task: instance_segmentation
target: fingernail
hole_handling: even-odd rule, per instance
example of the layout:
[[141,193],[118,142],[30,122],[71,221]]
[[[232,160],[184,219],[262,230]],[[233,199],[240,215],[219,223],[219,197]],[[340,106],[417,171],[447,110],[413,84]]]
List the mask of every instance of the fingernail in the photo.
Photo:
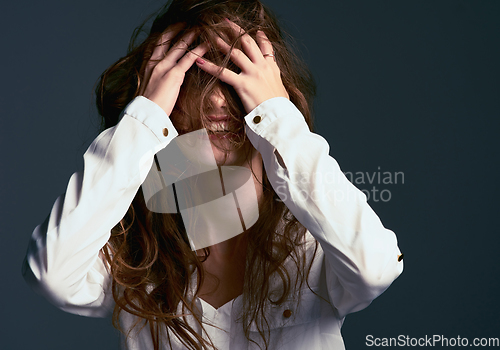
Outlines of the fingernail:
[[196,61],[196,63],[201,65],[205,63],[206,62],[202,59],[201,58],[197,58]]

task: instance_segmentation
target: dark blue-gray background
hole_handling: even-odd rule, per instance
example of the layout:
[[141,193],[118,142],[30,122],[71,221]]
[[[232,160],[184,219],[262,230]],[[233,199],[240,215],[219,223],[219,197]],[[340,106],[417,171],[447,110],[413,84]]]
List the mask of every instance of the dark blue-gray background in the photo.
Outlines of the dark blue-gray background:
[[[398,280],[366,310],[348,316],[342,330],[348,350],[366,348],[365,337],[370,334],[378,337],[440,335],[451,337],[500,337],[499,268],[498,190],[499,77],[500,1],[406,1],[270,0],[266,3],[271,6],[297,41],[317,80],[316,130],[329,141],[332,155],[347,173],[404,172],[404,183],[386,184],[380,182],[357,184],[362,189],[384,191],[385,201],[369,199],[385,226],[395,231],[405,258],[405,270]],[[21,277],[21,264],[32,229],[44,220],[57,196],[64,192],[71,173],[83,169],[82,155],[97,133],[98,121],[92,98],[93,85],[102,71],[124,54],[132,31],[161,1],[102,0],[72,1],[28,1],[3,3],[1,18],[1,153],[0,222],[2,275],[0,349],[118,349],[118,333],[111,327],[109,319],[94,319],[75,316],[60,311],[32,292]]]

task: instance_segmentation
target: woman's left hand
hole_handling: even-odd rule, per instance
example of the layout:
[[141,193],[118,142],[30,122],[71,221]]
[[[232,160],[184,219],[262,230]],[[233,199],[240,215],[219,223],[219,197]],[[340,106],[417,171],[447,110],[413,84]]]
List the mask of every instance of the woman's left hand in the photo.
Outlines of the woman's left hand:
[[[238,74],[226,68],[222,68],[205,59],[199,58],[196,61],[197,65],[203,70],[217,77],[222,81],[232,86],[239,96],[247,113],[266,100],[276,97],[290,98],[282,82],[279,68],[274,58],[274,53],[272,45],[267,37],[262,31],[257,31],[257,42],[247,33],[241,36],[241,42],[243,51],[235,48],[231,51],[230,58],[242,71]],[[227,54],[230,50],[230,46],[221,38],[217,36],[216,41],[218,46],[221,51]],[[230,20],[226,20],[237,36],[244,32],[242,28]]]

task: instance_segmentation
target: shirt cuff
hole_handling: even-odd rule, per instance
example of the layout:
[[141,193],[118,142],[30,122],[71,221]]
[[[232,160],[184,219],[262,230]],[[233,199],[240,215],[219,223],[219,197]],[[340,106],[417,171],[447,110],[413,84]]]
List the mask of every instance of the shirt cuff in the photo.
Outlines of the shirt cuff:
[[291,101],[284,97],[277,97],[266,100],[254,109],[244,118],[246,122],[247,135],[256,149],[258,149],[258,136],[266,138],[264,134],[266,129],[273,123],[281,119],[286,119],[293,118],[302,122],[305,123],[305,120],[302,114]]
[[291,101],[284,97],[275,97],[265,101],[252,110],[245,118],[247,124],[258,136],[269,125],[281,117],[292,117],[304,119],[301,113]]
[[125,108],[123,114],[131,117],[139,121],[149,128],[153,132],[160,142],[160,143],[165,145],[178,135],[178,133],[169,117],[162,108],[152,101],[143,96],[136,96]]

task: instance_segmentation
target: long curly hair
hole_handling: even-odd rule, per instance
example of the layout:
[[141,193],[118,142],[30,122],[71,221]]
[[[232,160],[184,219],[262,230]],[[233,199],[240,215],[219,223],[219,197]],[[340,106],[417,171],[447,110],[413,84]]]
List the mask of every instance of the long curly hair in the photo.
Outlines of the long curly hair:
[[[148,210],[140,188],[123,219],[112,229],[110,241],[101,249],[113,278],[112,287],[114,300],[113,325],[120,329],[119,315],[122,310],[138,317],[133,327],[148,327],[156,350],[166,341],[161,336],[166,332],[169,345],[173,334],[188,349],[215,349],[211,340],[202,338],[187,321],[187,315],[193,316],[198,326],[204,327],[194,302],[206,277],[203,266],[210,253],[210,248],[205,248],[201,257],[191,249],[180,214],[160,214]],[[219,65],[239,73],[239,69],[229,60],[229,56],[218,51],[213,38],[218,35],[231,43],[232,48],[241,48],[240,37],[234,37],[223,24],[225,17],[236,23],[255,39],[258,30],[263,31],[272,43],[276,61],[280,69],[283,83],[289,94],[290,99],[303,114],[308,125],[312,130],[312,102],[315,92],[312,76],[304,64],[292,50],[289,37],[279,28],[276,17],[259,0],[172,0],[161,9],[153,22],[149,33],[145,31],[146,21],[134,31],[127,54],[107,69],[101,76],[96,87],[96,104],[102,119],[102,130],[116,125],[125,106],[137,95],[144,78],[145,66],[161,36],[170,25],[181,22],[185,23],[184,29],[171,41],[173,46],[187,31],[197,30],[200,34],[193,46],[205,41],[211,42],[210,50],[204,57]],[[265,306],[269,303],[277,305],[298,294],[307,280],[312,263],[306,262],[304,241],[306,230],[279,199],[268,180],[264,172],[261,180],[263,193],[259,201],[259,219],[247,232],[248,240],[243,291],[243,311],[241,318],[246,337],[250,340],[249,331],[251,323],[255,323],[267,350],[269,331],[266,327]],[[239,127],[233,131],[241,136],[235,140],[242,146],[249,143],[243,130],[245,111],[233,88],[193,65],[186,74],[176,105],[170,117],[181,134],[203,126],[206,108],[210,103],[210,97],[216,90],[224,95],[231,116]],[[199,125],[186,125],[186,120],[199,120]],[[197,288],[193,292],[191,282],[193,277],[197,282]],[[292,261],[293,268],[285,268],[285,261]],[[145,33],[147,37],[138,44],[139,36]],[[275,291],[276,280],[280,287]]]

